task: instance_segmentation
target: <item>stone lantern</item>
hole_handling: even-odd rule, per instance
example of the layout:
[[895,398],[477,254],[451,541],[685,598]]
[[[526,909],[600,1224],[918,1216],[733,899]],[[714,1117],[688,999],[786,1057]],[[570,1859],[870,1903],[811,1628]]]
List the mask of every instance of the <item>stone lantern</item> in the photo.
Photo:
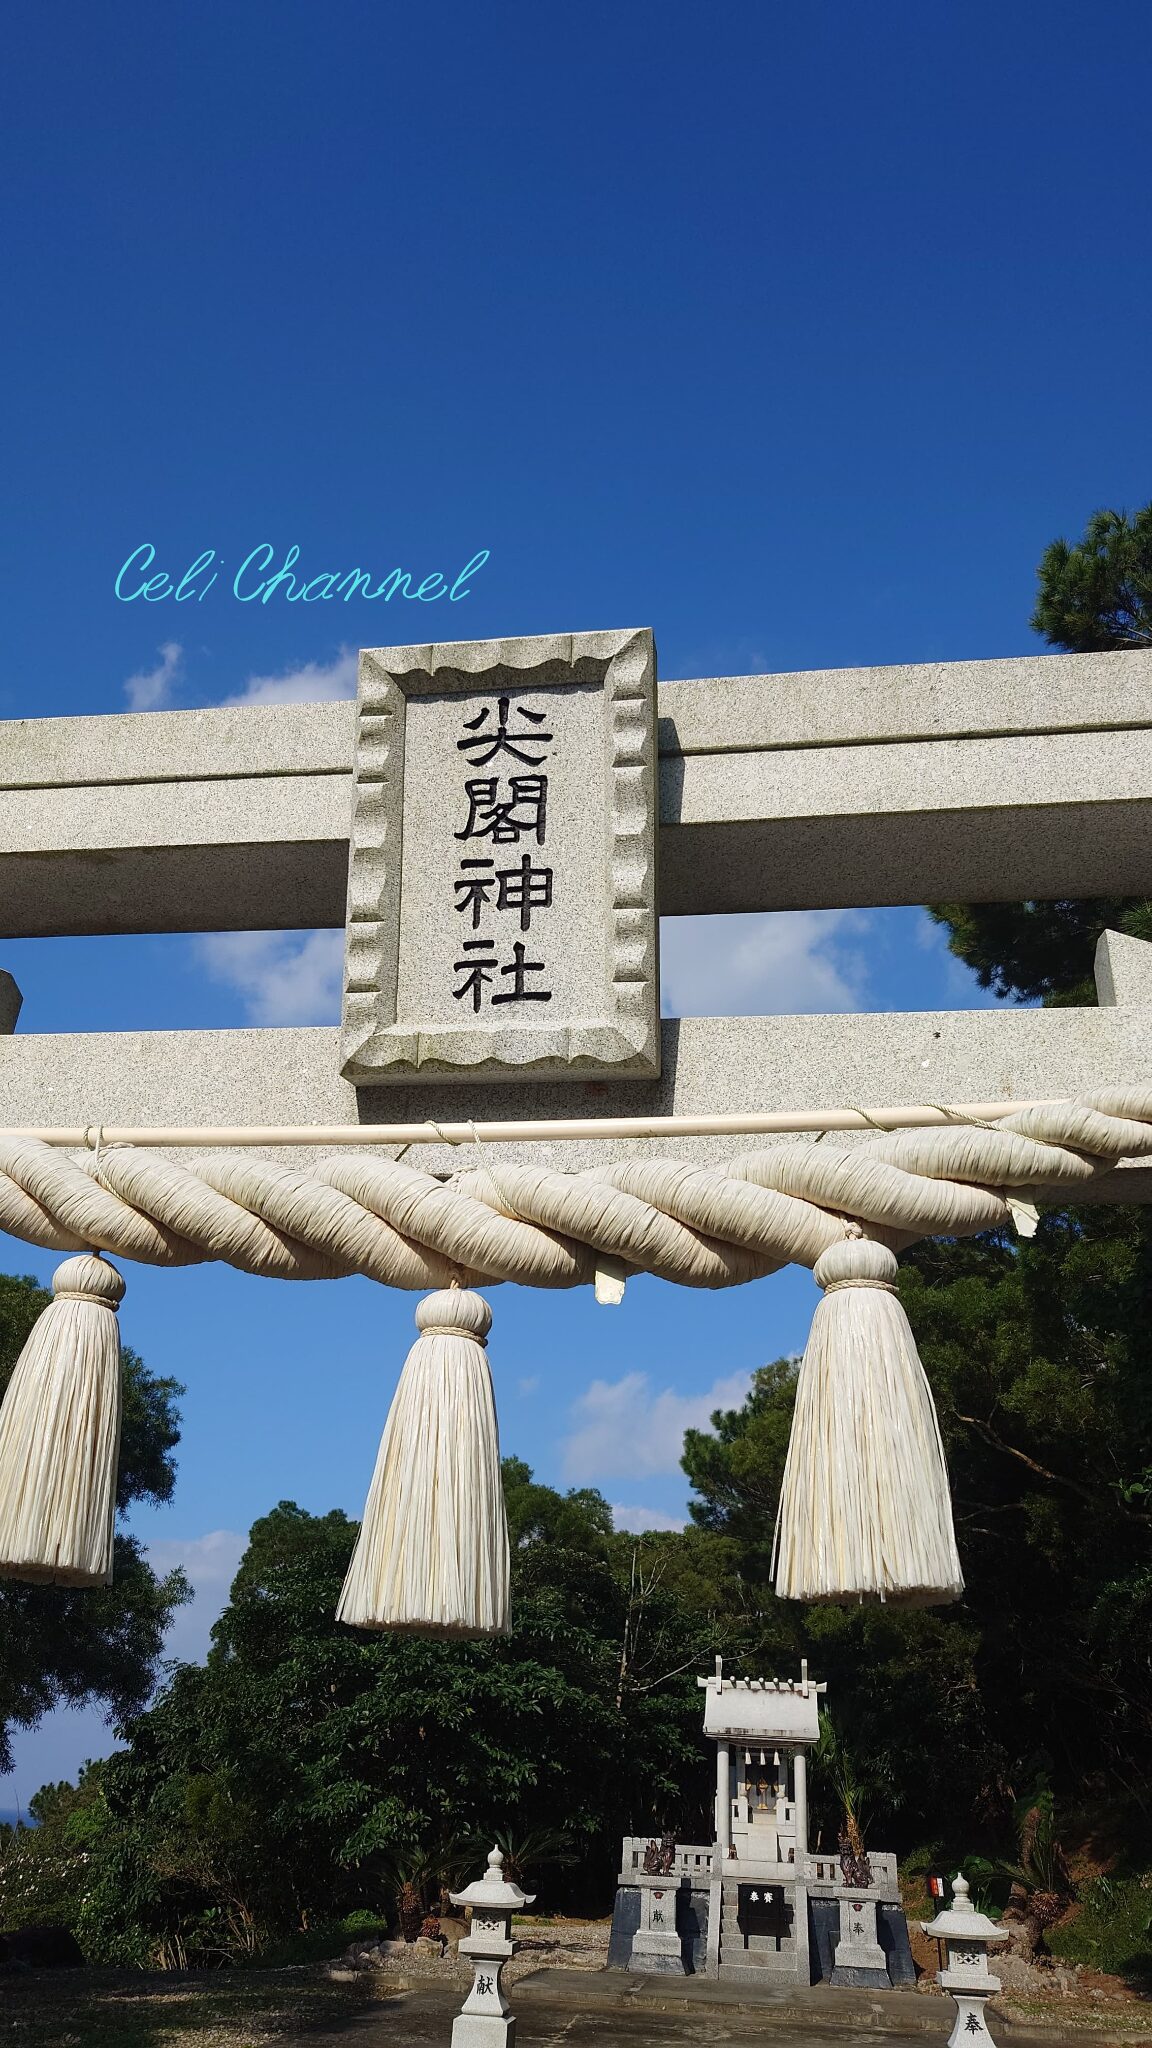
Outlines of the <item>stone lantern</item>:
[[470,1932],[458,1945],[458,1954],[473,1964],[474,1983],[452,2029],[451,2048],[513,2048],[517,2025],[500,1987],[501,1971],[517,1947],[511,1937],[511,1916],[535,1900],[503,1877],[503,1855],[496,1847],[489,1854],[485,1875],[458,1894],[451,1894],[452,1904],[471,1908]]
[[952,1904],[931,1922],[921,1924],[924,1933],[945,1941],[948,1966],[937,1974],[940,1987],[954,1996],[958,2013],[949,2041],[949,2048],[987,2048],[992,2041],[982,2012],[987,1999],[1001,1990],[1000,1981],[989,1973],[987,1951],[990,1946],[1007,1943],[1010,1934],[972,1906],[967,1880],[960,1874],[954,1879]]

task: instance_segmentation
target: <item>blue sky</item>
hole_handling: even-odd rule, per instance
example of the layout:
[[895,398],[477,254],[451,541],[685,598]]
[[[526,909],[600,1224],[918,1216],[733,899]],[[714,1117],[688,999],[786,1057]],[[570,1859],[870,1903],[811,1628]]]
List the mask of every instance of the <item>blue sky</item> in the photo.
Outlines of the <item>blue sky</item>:
[[[651,6],[305,4],[87,7],[10,10],[0,108],[7,281],[0,484],[0,719],[345,692],[358,644],[650,623],[665,677],[1039,652],[1027,625],[1038,553],[1100,506],[1148,498],[1147,6],[1115,0],[1098,35],[1080,7],[962,4]],[[185,1559],[202,1590],[173,1647],[197,1650],[252,1518],[281,1497],[359,1509],[413,1305],[360,1282],[290,1289],[208,1269],[170,1274],[130,1270],[124,1333],[153,1366],[188,1383],[176,1502],[136,1520],[160,1560]],[[501,1289],[492,1346],[506,1443],[557,1483],[595,1483],[633,1517],[683,1513],[677,1439],[761,1362],[802,1345],[813,1287],[795,1272],[718,1299],[637,1283],[617,1312]],[[24,1030],[330,1020],[338,1001],[339,937],[0,942],[0,961],[25,988]],[[985,1000],[912,910],[731,921],[667,934],[664,975],[677,1010],[931,1007]],[[230,578],[263,546],[309,570],[457,571],[481,549],[489,558],[457,605],[240,603]],[[5,1804],[108,1744],[97,1716],[83,1714],[23,1737]],[[202,602],[116,600],[116,571],[145,545],[174,578],[209,549],[221,574]],[[47,1277],[50,1257],[0,1240],[3,1265]]]

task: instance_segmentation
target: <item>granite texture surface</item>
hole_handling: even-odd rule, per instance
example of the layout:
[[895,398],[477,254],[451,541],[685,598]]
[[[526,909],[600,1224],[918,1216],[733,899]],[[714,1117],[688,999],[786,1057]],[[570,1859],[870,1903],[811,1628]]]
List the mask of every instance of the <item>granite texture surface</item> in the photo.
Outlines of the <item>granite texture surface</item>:
[[[1152,1011],[1125,1004],[1083,1010],[1030,1008],[956,1012],[663,1020],[660,1081],[574,1081],[519,1084],[430,1083],[404,1089],[355,1089],[339,1073],[339,1033],[333,1026],[261,1030],[13,1035],[0,1038],[0,1101],[4,1123],[16,1126],[114,1124],[204,1125],[345,1123],[729,1113],[752,1110],[953,1102],[1072,1095],[1111,1083],[1152,1084]],[[722,1161],[768,1140],[706,1136],[487,1144],[491,1157],[541,1160],[571,1170],[629,1155]],[[1152,1168],[1125,1165],[1092,1185],[1081,1199],[1141,1199],[1152,1190]],[[427,1171],[450,1173],[469,1163],[466,1148],[432,1144],[407,1155]],[[829,1143],[853,1144],[852,1134],[837,1134]]]
[[368,650],[361,653],[342,1032],[342,1072],[362,1085],[417,1081],[428,1074],[488,1081],[506,1076],[655,1075],[659,1065],[655,852],[655,657],[650,633],[632,632]]
[[[1152,654],[1132,652],[672,682],[660,685],[659,906],[664,915],[935,900],[1152,892]],[[344,924],[356,707],[343,702],[0,722],[0,935],[336,926]]]

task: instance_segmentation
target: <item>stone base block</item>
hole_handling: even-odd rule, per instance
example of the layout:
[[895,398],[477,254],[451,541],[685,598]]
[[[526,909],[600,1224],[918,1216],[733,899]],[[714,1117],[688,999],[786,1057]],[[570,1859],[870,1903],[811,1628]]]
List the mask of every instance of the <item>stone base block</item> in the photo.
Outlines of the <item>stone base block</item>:
[[830,1982],[833,1987],[877,1989],[886,1990],[891,1988],[891,1981],[886,1967],[873,1968],[856,1964],[834,1967]]
[[795,1958],[789,1959],[785,1967],[766,1967],[759,1963],[750,1964],[734,1964],[722,1957],[719,1966],[719,1979],[730,1984],[779,1987],[786,1984],[808,1983],[808,1976],[802,1973]]
[[680,1935],[672,1929],[653,1929],[642,1926],[634,1937],[628,1965],[630,1970],[640,1973],[687,1975]]
[[516,2019],[512,2016],[462,2014],[454,2020],[451,2037],[451,2048],[514,2048],[516,2036]]
[[642,1953],[650,1955],[679,1957],[681,1953],[681,1941],[678,1933],[673,1929],[646,1929],[642,1927],[636,1934],[633,1941],[633,1953]]

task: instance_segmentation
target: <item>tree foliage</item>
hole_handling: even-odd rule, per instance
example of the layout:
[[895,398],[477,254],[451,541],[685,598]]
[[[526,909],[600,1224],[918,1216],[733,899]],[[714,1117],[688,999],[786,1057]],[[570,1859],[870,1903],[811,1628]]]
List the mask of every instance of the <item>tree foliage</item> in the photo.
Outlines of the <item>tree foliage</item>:
[[[1152,1305],[1152,1225],[1145,1209],[1085,1208],[1046,1216],[1034,1243],[1017,1246],[999,1237],[921,1247],[905,1261],[903,1291],[940,1399],[952,1462],[969,1577],[968,1607],[979,1619],[982,1642],[979,1673],[1002,1756],[1012,1758],[1017,1727],[1052,1770],[1055,1794],[1073,1798],[1087,1771],[1146,1811],[1152,1747],[1148,1647],[1152,1605],[1152,1435],[1149,1316]],[[1152,942],[1152,902],[1115,897],[1051,902],[936,905],[931,913],[949,929],[951,950],[1000,996],[1055,1005],[1094,1005],[1093,956],[1106,927]],[[1152,646],[1152,504],[1133,515],[1098,512],[1077,547],[1054,541],[1042,557],[1033,626],[1054,645],[1078,653]]]
[[[157,1579],[135,1538],[121,1532],[116,1538],[113,1586],[92,1592],[0,1582],[0,1769],[11,1769],[10,1733],[14,1726],[31,1727],[57,1703],[101,1700],[115,1720],[137,1713],[152,1692],[165,1631],[174,1608],[188,1593],[180,1572]],[[173,1453],[180,1432],[175,1402],[182,1389],[172,1380],[153,1376],[133,1350],[124,1350],[124,1413],[117,1503],[122,1511],[138,1500],[167,1501],[174,1487]],[[32,1279],[0,1275],[0,1395],[6,1389],[14,1366],[33,1325],[52,1297]]]
[[[1152,1758],[1152,1560],[1152,1222],[1146,1209],[1088,1208],[1045,1216],[1031,1244],[995,1234],[962,1243],[928,1242],[904,1256],[900,1288],[937,1396],[950,1459],[967,1593],[962,1607],[932,1615],[810,1609],[797,1617],[796,1630],[829,1681],[838,1742],[858,1780],[888,1786],[888,1813],[901,1801],[895,1840],[917,1832],[970,1849],[982,1824],[1011,1846],[1017,1801],[1051,1774],[1060,1799],[1081,1797],[1088,1777],[1105,1790],[1144,1802]],[[933,906],[954,951],[998,996],[1056,1004],[1094,1004],[1093,959],[1100,932],[1109,926],[1152,942],[1152,903],[1116,899]],[[792,1369],[785,1361],[761,1371],[746,1407],[687,1437],[684,1465],[699,1497],[692,1511],[702,1526],[735,1540],[750,1585],[764,1586],[792,1398]],[[1056,645],[1080,651],[1152,645],[1152,505],[1135,515],[1097,514],[1076,549],[1058,541],[1044,553],[1034,625]]]
[[[1076,1006],[1094,1005],[1093,957],[1100,933],[1107,927],[1152,942],[1152,903],[1143,898],[1110,898],[980,904],[945,903],[929,906],[930,914],[948,929],[950,950],[976,973],[979,983],[1003,998]],[[1080,544],[1054,541],[1045,552],[1038,569],[1039,590],[1031,625],[1053,645],[1071,652],[1114,651],[1152,646],[1152,503],[1133,515],[1104,510],[1093,515]]]
[[449,1642],[348,1630],[333,1619],[356,1528],[340,1511],[314,1517],[286,1501],[255,1524],[205,1666],[178,1666],[154,1705],[127,1728],[128,1747],[83,1781],[100,1821],[88,1846],[83,1899],[68,1915],[88,1956],[125,1964],[249,1955],[291,1933],[359,1911],[386,1914],[404,1886],[419,1904],[483,1864],[483,1849],[504,1832],[521,1845],[566,1839],[574,1858],[549,1874],[549,1897],[604,1900],[624,1832],[672,1826],[701,1833],[712,1781],[699,1736],[700,1698],[695,1679],[729,1626],[717,1617],[726,1546],[708,1536],[631,1538],[613,1533],[607,1502],[591,1490],[562,1495],[538,1485],[522,1461],[508,1460],[506,1478],[513,1546],[514,1632],[506,1642]]
[[1044,553],[1038,571],[1039,588],[1031,625],[1053,645],[1069,651],[1091,652],[1152,646],[1152,508],[1149,504],[1134,515],[1108,510],[1097,511],[1090,519],[1080,542],[1070,546],[1063,538],[1052,542]]

